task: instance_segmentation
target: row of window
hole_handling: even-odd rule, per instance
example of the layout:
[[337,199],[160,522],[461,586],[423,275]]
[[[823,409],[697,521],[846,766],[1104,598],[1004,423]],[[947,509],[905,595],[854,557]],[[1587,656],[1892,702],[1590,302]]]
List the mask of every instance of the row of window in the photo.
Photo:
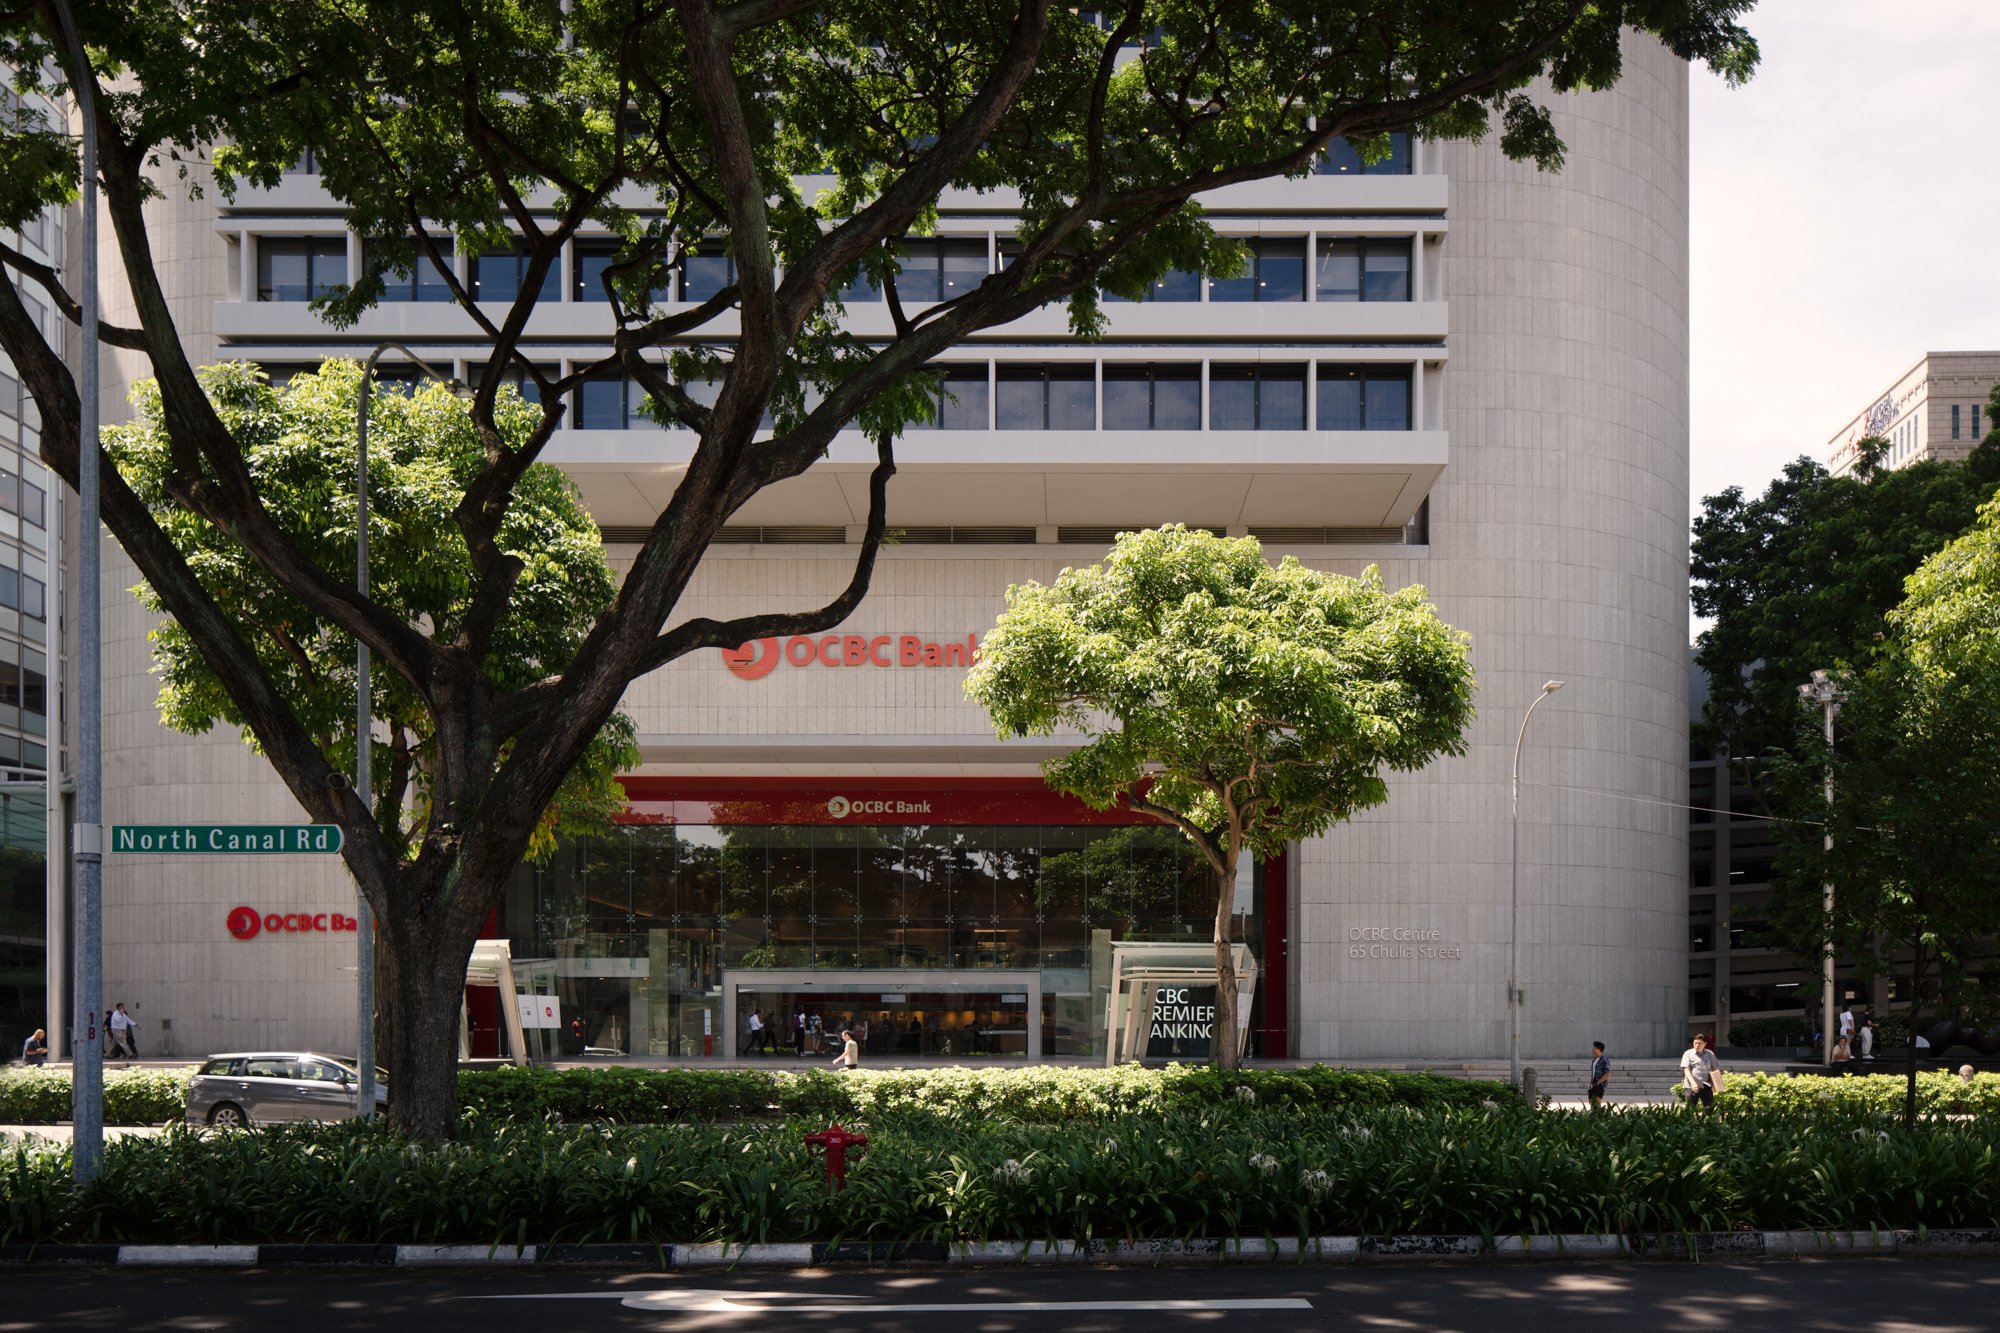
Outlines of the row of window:
[[[1982,425],[1982,404],[1970,404],[1970,439],[1977,441],[1983,438]],[[1953,404],[1950,409],[1951,421],[1951,439],[1956,440],[1961,439],[1961,405]]]
[[[1096,431],[1101,393],[1103,430],[1203,430],[1204,380],[1201,364],[1001,364],[948,366],[938,393],[935,422],[912,424],[912,429],[1043,431]],[[1311,372],[1314,390],[1309,396],[1307,364],[1210,364],[1206,375],[1207,429],[1219,431],[1406,431],[1413,428],[1412,371],[1407,365],[1318,363]],[[623,373],[581,383],[576,393],[573,426],[591,431],[652,427],[640,413],[645,390]]]
[[[1388,134],[1389,150],[1387,155],[1372,163],[1364,162],[1358,149],[1347,138],[1335,138],[1315,162],[1315,173],[1326,175],[1367,175],[1386,176],[1409,175],[1413,172],[1412,140],[1408,131],[1393,131]],[[285,174],[320,175],[320,165],[316,152],[308,148]]]
[[[1251,239],[1246,270],[1226,279],[1177,270],[1157,279],[1143,299],[1164,302],[1303,302],[1309,295],[1306,237]],[[1309,284],[1313,298],[1324,302],[1406,302],[1412,299],[1413,240],[1409,237],[1380,238],[1324,237],[1317,241]],[[348,281],[345,237],[260,237],[257,247],[257,300],[303,303]],[[969,238],[913,238],[903,242],[896,283],[899,300],[910,305],[954,299],[976,287],[991,271],[987,241]],[[710,299],[735,280],[733,261],[718,245],[682,256],[650,293],[652,301],[696,303]],[[528,280],[529,259],[525,249],[474,256],[467,277],[475,301],[513,302]],[[571,245],[570,300],[581,302],[606,299],[605,277],[619,257],[617,240],[586,237]],[[419,261],[411,274],[385,273],[385,302],[449,302],[454,298],[443,275],[428,261]],[[844,303],[854,305],[882,299],[873,281],[858,271],[839,292]],[[552,264],[541,280],[537,298],[548,303],[561,299],[559,267]],[[999,250],[1003,267],[1019,251],[1018,243],[1005,239]]]

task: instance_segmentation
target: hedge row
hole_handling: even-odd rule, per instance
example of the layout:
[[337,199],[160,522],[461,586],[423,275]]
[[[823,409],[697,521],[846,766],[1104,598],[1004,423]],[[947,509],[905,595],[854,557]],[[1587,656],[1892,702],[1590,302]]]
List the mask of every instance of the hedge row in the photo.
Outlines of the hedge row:
[[1125,1067],[1106,1069],[1047,1067],[860,1071],[842,1074],[822,1071],[653,1069],[624,1067],[554,1070],[516,1067],[460,1072],[460,1103],[470,1114],[487,1119],[539,1119],[632,1123],[758,1119],[775,1115],[808,1118],[880,1118],[923,1113],[968,1120],[1004,1119],[1024,1124],[1052,1124],[1239,1104],[1328,1108],[1475,1106],[1507,1093],[1506,1085],[1415,1073],[1373,1073],[1316,1066],[1294,1070],[1249,1070],[1226,1074],[1207,1066]]
[[[135,1068],[104,1071],[105,1123],[113,1125],[157,1125],[183,1116],[190,1070]],[[0,1124],[44,1124],[66,1122],[72,1117],[72,1085],[68,1069],[14,1067],[0,1070]]]
[[1882,1117],[1826,1111],[1807,1120],[1762,1110],[1712,1117],[1666,1108],[1545,1116],[1499,1100],[1484,1108],[1385,1106],[1337,1111],[1234,1105],[1057,1125],[949,1121],[935,1116],[868,1126],[872,1141],[839,1194],[825,1189],[819,1160],[801,1140],[814,1121],[754,1125],[596,1126],[474,1122],[454,1144],[413,1145],[376,1126],[297,1125],[221,1135],[182,1131],[109,1144],[101,1180],[81,1191],[71,1182],[65,1150],[18,1151],[0,1158],[0,1242],[101,1241],[168,1243],[364,1242],[505,1244],[567,1242],[972,1241],[1050,1238],[1575,1233],[1665,1234],[1746,1228],[1797,1230],[2000,1226],[2000,1121],[1950,1121],[1907,1134]]
[[[1905,1105],[1908,1078],[1902,1073],[1834,1076],[1802,1075],[1733,1074],[1725,1072],[1723,1090],[1716,1096],[1719,1106],[1733,1110],[1757,1109],[1806,1116],[1829,1110],[1884,1116],[1901,1115]],[[1969,1083],[1946,1071],[1922,1071],[1917,1077],[1917,1108],[1920,1117],[1959,1115],[2000,1116],[2000,1074],[1976,1073]]]

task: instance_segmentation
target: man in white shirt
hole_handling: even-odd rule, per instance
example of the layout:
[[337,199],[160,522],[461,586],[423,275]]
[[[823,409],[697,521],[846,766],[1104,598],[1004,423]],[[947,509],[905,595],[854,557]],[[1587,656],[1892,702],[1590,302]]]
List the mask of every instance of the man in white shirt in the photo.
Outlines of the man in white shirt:
[[762,1038],[762,1021],[759,1011],[752,1009],[748,1019],[748,1033],[744,1048],[741,1054],[747,1055],[757,1050]]
[[1706,1037],[1699,1034],[1693,1037],[1691,1047],[1682,1057],[1680,1064],[1688,1105],[1692,1110],[1697,1104],[1712,1112],[1715,1081],[1719,1074],[1719,1065],[1713,1052],[1708,1049]]
[[136,1058],[136,1023],[127,1012],[124,1004],[118,1003],[110,1019],[113,1055],[123,1054],[125,1058]]

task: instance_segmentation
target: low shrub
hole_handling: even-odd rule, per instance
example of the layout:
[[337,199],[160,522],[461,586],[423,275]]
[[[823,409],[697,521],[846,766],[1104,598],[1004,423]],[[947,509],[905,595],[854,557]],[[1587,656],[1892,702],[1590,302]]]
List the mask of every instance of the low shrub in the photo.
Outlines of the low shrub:
[[101,1180],[81,1191],[69,1180],[65,1150],[17,1151],[0,1159],[0,1240],[189,1243],[339,1242],[428,1243],[911,1241],[1539,1233],[1667,1234],[1748,1228],[1811,1230],[2000,1226],[2000,1119],[1944,1120],[1909,1133],[1875,1112],[1822,1107],[1809,1117],[1752,1107],[1709,1118],[1667,1108],[1631,1108],[1615,1114],[1539,1113],[1505,1100],[1486,1106],[1307,1108],[1231,1102],[1216,1106],[1044,1124],[922,1116],[865,1125],[872,1140],[841,1193],[829,1193],[801,1134],[817,1121],[629,1126],[476,1121],[449,1145],[409,1144],[377,1124],[297,1125],[223,1134],[185,1130],[110,1143]]
[[[108,1125],[157,1125],[183,1116],[188,1083],[192,1070],[131,1069],[106,1070],[104,1077],[104,1119]],[[69,1121],[72,1114],[72,1087],[69,1069],[39,1067],[0,1069],[0,1124],[43,1124]]]
[[558,1118],[567,1121],[603,1120],[624,1123],[760,1119],[776,1115],[816,1118],[931,1116],[953,1119],[1006,1119],[1025,1124],[1056,1124],[1133,1113],[1154,1113],[1238,1104],[1326,1108],[1474,1106],[1509,1094],[1505,1085],[1426,1074],[1352,1071],[1325,1067],[1224,1073],[1211,1067],[1179,1065],[1156,1068],[1127,1065],[1106,1069],[1050,1067],[863,1070],[842,1075],[819,1070],[590,1068],[557,1070],[514,1068],[460,1072],[460,1102],[469,1114],[485,1120]]
[[[1902,1073],[1853,1074],[1825,1076],[1726,1072],[1723,1089],[1716,1096],[1718,1106],[1733,1110],[1755,1109],[1801,1117],[1832,1111],[1880,1116],[1901,1116],[1905,1105],[1908,1078]],[[1952,1072],[1920,1071],[1917,1078],[1917,1110],[1920,1117],[1961,1115],[2000,1116],[2000,1074],[1975,1074],[1969,1085]]]

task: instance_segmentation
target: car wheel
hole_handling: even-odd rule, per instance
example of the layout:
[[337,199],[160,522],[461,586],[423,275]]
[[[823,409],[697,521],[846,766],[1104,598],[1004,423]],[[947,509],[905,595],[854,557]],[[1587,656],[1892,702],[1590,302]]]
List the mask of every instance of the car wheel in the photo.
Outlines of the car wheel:
[[245,1128],[249,1125],[248,1117],[241,1108],[232,1103],[223,1102],[211,1109],[206,1122],[212,1127],[223,1129],[236,1129]]

